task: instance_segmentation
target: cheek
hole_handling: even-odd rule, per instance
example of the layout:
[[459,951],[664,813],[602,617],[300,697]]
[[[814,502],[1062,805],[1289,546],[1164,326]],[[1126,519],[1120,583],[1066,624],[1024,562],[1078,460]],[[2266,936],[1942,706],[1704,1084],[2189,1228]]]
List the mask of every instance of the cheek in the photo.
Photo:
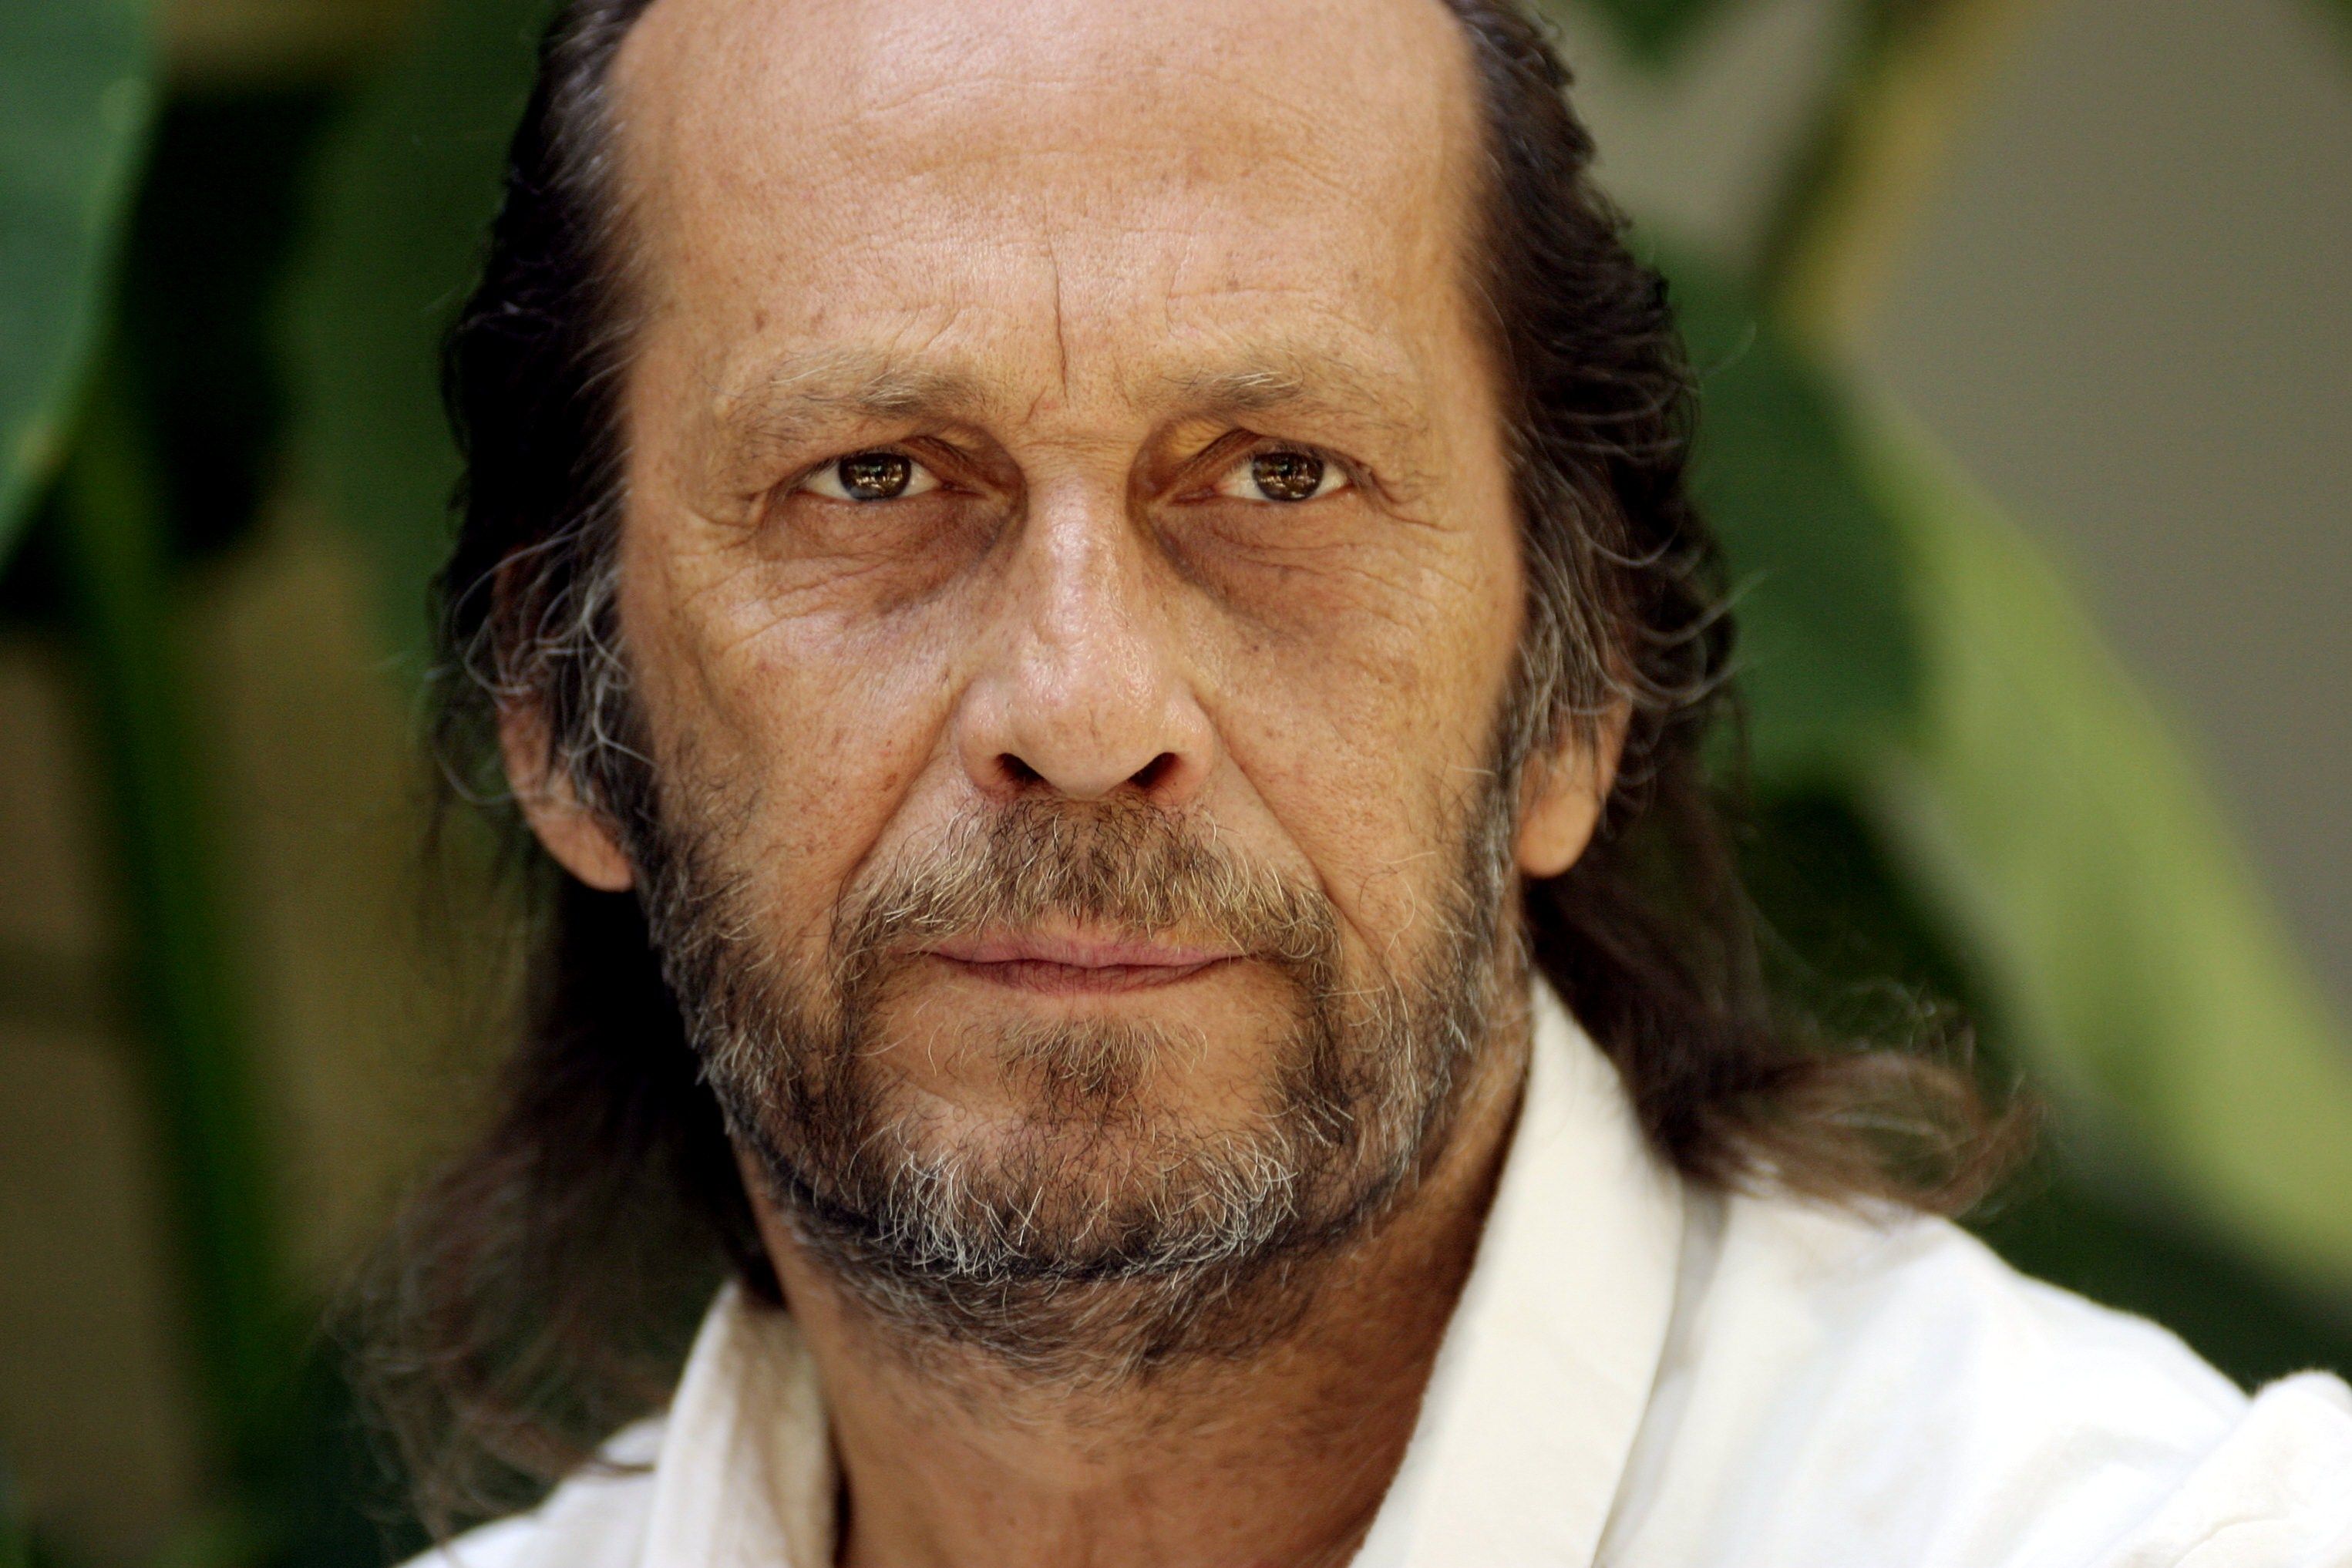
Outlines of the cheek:
[[1415,933],[1443,882],[1455,873],[1463,814],[1482,784],[1519,625],[1515,553],[1458,535],[1444,549],[1409,563],[1371,563],[1285,596],[1286,610],[1194,634],[1214,648],[1215,719],[1235,766],[1286,836],[1298,847],[1361,944],[1376,954]]
[[880,617],[845,616],[793,605],[756,561],[727,561],[680,552],[626,580],[645,586],[622,603],[658,765],[709,828],[721,835],[730,871],[748,879],[779,938],[812,955],[822,950],[840,893],[890,829],[921,773],[938,761],[951,678],[945,652],[955,641],[923,606]]

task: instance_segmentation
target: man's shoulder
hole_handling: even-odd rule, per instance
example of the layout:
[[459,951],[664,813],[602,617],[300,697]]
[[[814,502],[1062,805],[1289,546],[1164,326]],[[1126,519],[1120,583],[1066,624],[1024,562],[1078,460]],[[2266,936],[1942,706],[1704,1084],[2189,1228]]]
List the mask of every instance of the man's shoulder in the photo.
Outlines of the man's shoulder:
[[[2162,1520],[2179,1541],[2256,1516],[2352,1533],[2352,1396],[2332,1377],[2293,1378],[2252,1400],[2163,1328],[2019,1274],[1974,1237],[1943,1220],[1857,1214],[1783,1199],[1744,1196],[1696,1205],[1645,1456],[1667,1507],[1709,1496],[1718,1517],[1767,1522],[1726,1562],[1821,1563],[1825,1530],[1861,1554],[1905,1542],[1910,1562],[2105,1563]],[[2335,1554],[2262,1557],[2284,1564],[2352,1562],[2352,1539]],[[2153,1565],[2190,1560],[2184,1550],[2127,1558]]]
[[1694,1330],[1727,1350],[1769,1340],[1780,1357],[1839,1371],[1819,1392],[1829,1401],[1903,1382],[1945,1391],[1978,1421],[2010,1426],[2105,1418],[2145,1431],[2179,1432],[2188,1443],[2227,1427],[2246,1408],[2246,1394],[2162,1326],[2022,1274],[1969,1233],[1941,1218],[1839,1208],[1786,1198],[1737,1196],[1723,1205]]
[[634,1568],[641,1557],[654,1496],[653,1465],[660,1450],[665,1423],[657,1416],[624,1428],[603,1446],[595,1458],[559,1484],[536,1509],[478,1527],[415,1558],[404,1568]]

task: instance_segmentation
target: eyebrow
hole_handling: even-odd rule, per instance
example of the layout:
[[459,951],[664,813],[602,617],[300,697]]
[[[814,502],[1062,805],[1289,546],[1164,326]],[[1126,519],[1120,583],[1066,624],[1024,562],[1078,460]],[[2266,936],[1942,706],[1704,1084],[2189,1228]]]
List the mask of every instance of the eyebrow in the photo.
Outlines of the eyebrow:
[[712,423],[729,444],[790,447],[827,426],[857,419],[901,419],[917,416],[971,416],[991,402],[997,390],[983,378],[961,370],[910,364],[902,359],[873,349],[840,346],[793,355],[766,367],[740,385],[719,393],[710,406]]
[[[793,448],[828,427],[857,420],[977,419],[988,407],[1004,407],[1018,400],[1011,384],[961,368],[909,363],[904,357],[869,347],[836,346],[794,354],[766,366],[712,400],[711,425],[727,450]],[[1385,438],[1407,445],[1427,437],[1428,416],[1391,390],[1398,378],[1330,349],[1286,345],[1244,354],[1227,364],[1166,371],[1143,383],[1167,410],[1192,416],[1244,416],[1281,411],[1318,415],[1367,427]]]
[[1401,404],[1387,387],[1399,377],[1381,374],[1345,355],[1320,350],[1282,349],[1228,366],[1180,372],[1161,378],[1165,387],[1177,404],[1195,413],[1241,415],[1284,411],[1307,411],[1366,424],[1390,438],[1409,441],[1427,434],[1426,414]]

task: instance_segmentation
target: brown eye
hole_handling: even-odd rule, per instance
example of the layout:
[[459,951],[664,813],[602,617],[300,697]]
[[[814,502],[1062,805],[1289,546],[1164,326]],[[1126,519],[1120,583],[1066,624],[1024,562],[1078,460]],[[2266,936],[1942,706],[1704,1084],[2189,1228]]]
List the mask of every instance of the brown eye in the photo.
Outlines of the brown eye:
[[1320,491],[1328,467],[1322,458],[1302,451],[1276,450],[1259,453],[1251,458],[1251,477],[1255,489],[1267,500],[1284,502],[1296,502],[1312,499]]
[[912,476],[912,461],[901,454],[887,452],[866,452],[841,459],[838,465],[843,489],[854,500],[867,500],[894,499],[904,492]]
[[879,502],[919,495],[938,488],[939,481],[923,466],[903,452],[885,448],[856,453],[827,463],[808,477],[798,488],[827,499],[855,502]]
[[1318,499],[1348,487],[1349,481],[1342,466],[1311,450],[1298,447],[1271,447],[1237,459],[1218,480],[1214,492],[1230,499],[1258,503],[1295,504]]

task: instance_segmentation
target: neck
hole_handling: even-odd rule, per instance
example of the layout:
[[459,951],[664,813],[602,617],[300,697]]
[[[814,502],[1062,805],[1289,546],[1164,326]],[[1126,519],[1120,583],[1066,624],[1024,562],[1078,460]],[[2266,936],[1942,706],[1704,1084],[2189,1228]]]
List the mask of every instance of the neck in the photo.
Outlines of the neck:
[[1444,1147],[1423,1176],[1346,1245],[1308,1261],[1287,1283],[1299,1305],[1283,1332],[1239,1357],[1207,1357],[1104,1382],[1034,1379],[983,1351],[933,1341],[911,1345],[905,1329],[866,1311],[762,1204],[761,1229],[823,1382],[845,1493],[839,1561],[855,1568],[923,1568],[957,1563],[1155,1564],[1166,1568],[1275,1568],[1345,1563],[1360,1543],[1402,1460],[1452,1308],[1466,1278],[1512,1124],[1528,1047],[1524,1022],[1476,1054]]

